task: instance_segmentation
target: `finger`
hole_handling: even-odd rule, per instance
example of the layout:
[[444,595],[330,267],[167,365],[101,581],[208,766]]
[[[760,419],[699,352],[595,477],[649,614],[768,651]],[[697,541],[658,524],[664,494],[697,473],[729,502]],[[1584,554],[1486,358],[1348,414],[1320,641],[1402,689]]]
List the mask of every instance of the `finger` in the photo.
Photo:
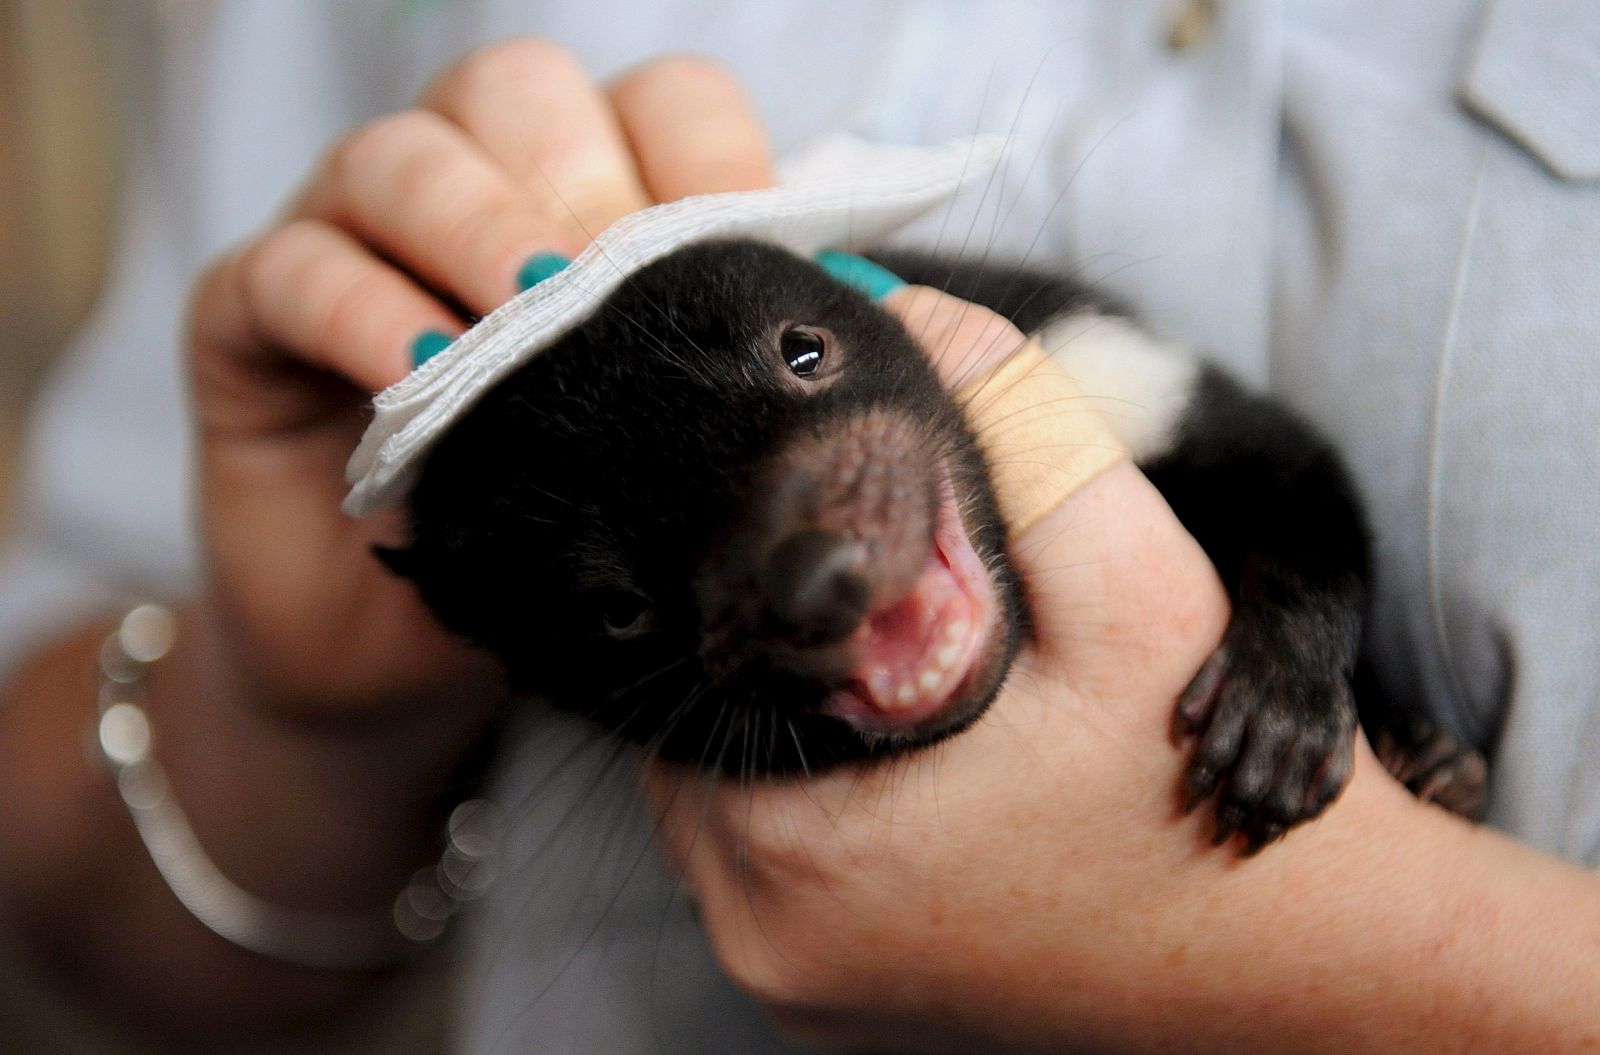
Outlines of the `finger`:
[[642,781],[649,813],[655,822],[656,839],[670,865],[681,873],[688,872],[693,856],[693,826],[690,822],[693,809],[689,804],[696,796],[685,787],[688,782],[694,781],[702,784],[701,793],[710,794],[713,789],[704,782],[708,779],[686,769],[656,762],[644,767]]
[[991,372],[1022,345],[1025,338],[1010,321],[990,310],[926,286],[905,286],[885,296],[879,303],[897,317],[910,335],[916,339],[949,389],[959,389]]
[[617,219],[650,204],[617,117],[607,99],[573,56],[547,41],[524,36],[479,50],[441,75],[424,94],[424,104],[462,128],[507,175],[524,200],[559,237],[564,252],[571,256]]
[[[449,310],[341,230],[320,221],[300,219],[275,230],[222,264],[204,284],[196,303],[196,375],[202,421],[213,427],[253,432],[292,427],[324,410],[330,394],[321,372],[336,374],[358,391],[373,392],[399,380],[409,371],[411,349],[420,333],[458,334],[463,324]],[[293,369],[296,363],[315,368],[316,375]]]
[[561,226],[538,212],[500,166],[464,131],[432,111],[410,110],[375,121],[347,137],[329,155],[291,215],[320,220],[343,227],[473,314],[487,314],[519,290],[517,276],[530,258],[544,251],[573,256],[584,243],[572,240]]
[[311,220],[294,222],[269,234],[243,256],[241,278],[246,306],[265,340],[320,368],[339,374],[365,390],[376,391],[403,378],[412,367],[411,354],[417,336],[430,331],[455,336],[465,327],[448,309],[344,232],[325,223]]
[[728,878],[737,874],[738,826],[733,817],[743,815],[735,800],[744,799],[709,774],[658,762],[645,767],[643,783],[656,841],[670,867],[702,903],[726,907]]
[[1017,537],[1025,534],[1085,484],[1126,456],[1072,379],[1043,350],[1037,341],[1027,340],[1008,320],[989,310],[926,287],[902,287],[881,299],[921,344],[945,384],[955,388],[955,399],[989,461],[995,496],[1008,527]]
[[689,195],[760,189],[774,183],[771,155],[763,126],[751,100],[731,72],[711,60],[693,56],[670,56],[650,61],[622,75],[607,90],[649,195],[657,202],[673,201]]

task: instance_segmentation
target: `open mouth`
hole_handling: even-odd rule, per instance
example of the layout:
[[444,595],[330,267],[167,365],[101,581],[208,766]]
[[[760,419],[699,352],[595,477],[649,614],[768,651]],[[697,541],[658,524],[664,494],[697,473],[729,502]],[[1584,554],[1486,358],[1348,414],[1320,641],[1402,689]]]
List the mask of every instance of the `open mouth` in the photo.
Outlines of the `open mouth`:
[[823,711],[867,733],[886,735],[906,733],[940,721],[974,693],[991,663],[986,663],[999,606],[989,572],[973,547],[961,519],[948,474],[942,484],[933,544],[926,564],[905,596],[870,613],[852,643],[859,658],[849,682],[825,701]]

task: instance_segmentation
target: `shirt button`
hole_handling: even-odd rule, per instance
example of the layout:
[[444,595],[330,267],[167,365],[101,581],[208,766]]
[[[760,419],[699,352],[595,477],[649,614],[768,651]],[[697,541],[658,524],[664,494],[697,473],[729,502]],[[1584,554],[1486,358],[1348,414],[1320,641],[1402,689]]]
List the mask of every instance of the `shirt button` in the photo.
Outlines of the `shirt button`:
[[1220,0],[1178,0],[1169,28],[1166,43],[1171,51],[1185,51],[1204,43],[1212,33],[1217,17]]

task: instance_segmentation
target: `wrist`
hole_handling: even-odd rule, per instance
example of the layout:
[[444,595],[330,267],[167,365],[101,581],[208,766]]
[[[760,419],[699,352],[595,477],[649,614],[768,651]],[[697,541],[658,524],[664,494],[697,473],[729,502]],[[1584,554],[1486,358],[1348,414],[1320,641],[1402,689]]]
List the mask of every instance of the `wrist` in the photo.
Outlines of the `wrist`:
[[1145,879],[1128,878],[1114,900],[1119,918],[1102,927],[1104,939],[1064,973],[1059,950],[1085,946],[1084,936],[1043,935],[1019,978],[1070,979],[1069,984],[1018,986],[1038,1001],[1015,1019],[1045,1024],[1047,1038],[1078,1037],[1089,1050],[1219,1052],[1246,1050],[1349,1053],[1577,1050],[1600,1026],[1591,999],[1600,988],[1600,883],[1592,876],[1413,799],[1388,777],[1363,745],[1350,787],[1325,817],[1254,859],[1242,860],[1206,848],[1206,825],[1194,817],[1167,827],[1164,861],[1144,860]]
[[498,698],[464,701],[449,711],[413,708],[319,715],[302,708],[279,708],[231,661],[232,645],[203,603],[179,609],[176,642],[170,654],[150,668],[145,705],[157,738],[151,752],[167,772],[175,800],[188,817],[198,839],[223,874],[256,896],[286,907],[329,912],[361,912],[388,905],[410,871],[437,853],[444,813],[476,788]]
[[[231,1044],[259,1029],[280,1029],[287,1020],[343,1007],[375,991],[371,972],[311,970],[240,949],[201,925],[177,898],[154,866],[103,759],[91,748],[96,689],[93,672],[105,654],[101,645],[116,622],[110,619],[83,625],[30,657],[6,686],[0,705],[0,846],[0,928],[13,931],[41,967],[55,973],[76,998],[113,1015],[120,1035],[134,1026],[164,1050],[210,1050],[226,1036]],[[183,720],[194,708],[179,705],[181,651],[149,668],[166,683],[133,696],[155,710],[152,758],[181,760],[196,731]],[[318,862],[303,852],[301,839],[278,847],[283,869],[323,870],[332,884],[283,903],[359,911],[374,906],[363,891],[342,888],[344,870],[382,876],[384,862],[359,861],[348,846],[331,862]],[[222,857],[233,830],[209,824],[199,835],[205,850]],[[173,780],[183,804],[208,802],[217,789]],[[237,875],[237,880],[252,892],[266,892],[271,874]],[[265,797],[281,789],[270,781],[255,790]],[[437,848],[439,831],[422,837]],[[380,895],[392,899],[397,890],[388,887]]]

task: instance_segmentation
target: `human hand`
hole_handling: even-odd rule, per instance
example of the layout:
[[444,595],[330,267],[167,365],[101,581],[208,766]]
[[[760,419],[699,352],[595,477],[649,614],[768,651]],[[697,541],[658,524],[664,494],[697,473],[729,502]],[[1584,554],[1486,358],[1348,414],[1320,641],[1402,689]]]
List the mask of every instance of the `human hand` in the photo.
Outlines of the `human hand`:
[[[980,1039],[957,1028],[960,969],[949,972],[967,919],[986,930],[998,923],[991,896],[1019,898],[1003,912],[1005,926],[1026,931],[1040,920],[1109,910],[1152,868],[1173,861],[1165,830],[1172,823],[1177,766],[1166,744],[1173,702],[1216,644],[1227,621],[1227,600],[1206,556],[1126,459],[1086,483],[1015,541],[1012,550],[1036,620],[1035,641],[1019,658],[1004,692],[976,727],[930,750],[875,767],[835,771],[813,781],[745,789],[700,781],[676,769],[657,768],[650,780],[669,850],[684,865],[723,963],[792,1030],[848,1047],[966,1050]],[[955,390],[988,373],[1024,340],[1007,320],[929,289],[895,293],[886,303],[935,356],[942,378]],[[973,424],[996,462],[995,432],[980,419]],[[1057,870],[1094,859],[1101,867],[1061,876]],[[1043,868],[1052,879],[1032,884]]]
[[[1036,636],[989,713],[972,729],[930,750],[885,765],[836,771],[811,781],[738,787],[659,767],[649,779],[667,849],[682,867],[723,965],[791,1032],[833,1048],[895,1051],[1059,1050],[1069,1042],[1086,1050],[1356,1050],[1350,1029],[1367,1030],[1373,977],[1394,978],[1396,962],[1414,970],[1418,951],[1407,940],[1440,919],[1435,878],[1416,862],[1447,859],[1471,833],[1451,817],[1421,808],[1388,779],[1362,744],[1351,788],[1330,813],[1260,859],[1243,861],[1211,848],[1204,821],[1180,815],[1181,757],[1169,741],[1174,702],[1222,636],[1228,604],[1209,561],[1144,477],[1124,460],[1085,483],[1015,540],[1012,551],[1036,616]],[[890,302],[925,340],[952,387],[1022,338],[988,311],[913,289]],[[1251,1019],[1239,1007],[1289,1006],[1306,993],[1306,1014]],[[1416,1038],[1428,1023],[1409,1017],[1393,1035]],[[1304,952],[1331,944],[1326,965]],[[1398,960],[1367,953],[1367,945],[1400,953]],[[1342,971],[1353,950],[1363,970]],[[1340,947],[1333,932],[1359,939]]]
[[[391,576],[370,553],[373,542],[394,540],[395,520],[349,521],[341,511],[344,466],[362,430],[370,393],[406,375],[419,334],[451,335],[516,292],[519,273],[537,253],[573,254],[611,220],[653,201],[768,183],[767,150],[751,108],[729,76],[699,59],[660,59],[600,88],[561,50],[523,39],[477,51],[437,80],[416,108],[356,130],[333,147],[281,220],[205,274],[193,302],[188,354],[197,434],[204,575],[196,602],[184,606],[176,648],[152,667],[139,698],[154,728],[151,750],[199,846],[186,855],[192,876],[215,864],[211,893],[235,886],[272,906],[376,922],[372,939],[392,938],[387,915],[408,875],[439,855],[440,807],[459,796],[501,700],[494,666],[436,628],[406,583]],[[9,735],[0,738],[1,812],[0,924],[25,920],[43,961],[59,964],[88,1000],[146,1031],[162,1051],[219,1050],[333,1014],[373,991],[370,973],[304,965],[250,951],[201,925],[150,863],[111,781],[82,751],[88,671],[110,626],[95,620],[52,642],[20,667],[0,702]]]
[[478,51],[435,80],[417,107],[358,128],[331,149],[280,222],[214,267],[201,283],[192,312],[191,365],[199,434],[201,519],[207,555],[209,617],[234,686],[259,705],[291,714],[352,716],[426,709],[434,716],[478,726],[497,695],[493,666],[438,628],[407,583],[391,575],[371,554],[373,543],[397,541],[397,516],[350,520],[340,512],[345,464],[365,424],[362,408],[373,392],[405,376],[419,335],[451,336],[516,293],[542,254],[575,255],[593,235],[630,211],[692,193],[746,189],[770,182],[763,134],[742,91],[719,68],[695,59],[656,60],[602,89],[566,53],[538,40],[515,40]]

